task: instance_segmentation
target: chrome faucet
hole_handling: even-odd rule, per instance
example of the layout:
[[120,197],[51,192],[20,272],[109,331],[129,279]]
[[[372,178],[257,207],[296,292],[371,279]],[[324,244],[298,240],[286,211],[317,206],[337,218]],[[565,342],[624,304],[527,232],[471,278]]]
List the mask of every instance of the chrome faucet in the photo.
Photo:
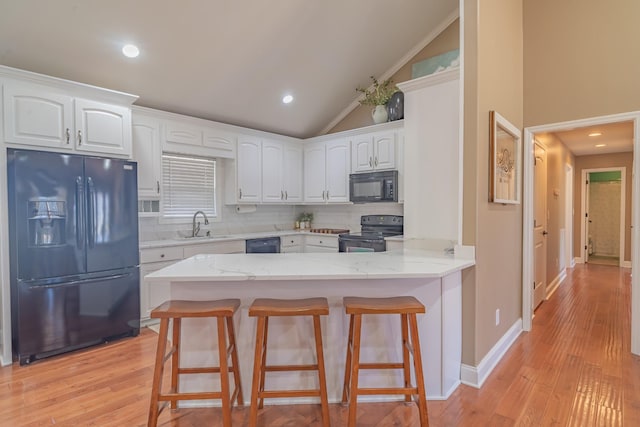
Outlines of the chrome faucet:
[[200,230],[200,224],[199,220],[196,224],[196,218],[198,214],[202,214],[204,218],[204,224],[206,225],[210,224],[206,215],[203,211],[200,210],[195,213],[193,217],[192,228],[192,237],[197,237],[198,234]]

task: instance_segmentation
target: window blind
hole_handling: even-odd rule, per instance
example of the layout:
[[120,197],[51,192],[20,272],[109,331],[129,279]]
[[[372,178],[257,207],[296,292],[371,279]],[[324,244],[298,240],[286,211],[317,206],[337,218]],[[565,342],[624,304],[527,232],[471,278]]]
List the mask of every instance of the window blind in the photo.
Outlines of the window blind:
[[216,184],[215,173],[216,163],[215,159],[202,158],[170,154],[162,154],[162,176],[163,182],[162,213],[165,218],[173,218],[192,217],[196,211],[201,210],[210,218],[216,217],[217,210],[216,201]]

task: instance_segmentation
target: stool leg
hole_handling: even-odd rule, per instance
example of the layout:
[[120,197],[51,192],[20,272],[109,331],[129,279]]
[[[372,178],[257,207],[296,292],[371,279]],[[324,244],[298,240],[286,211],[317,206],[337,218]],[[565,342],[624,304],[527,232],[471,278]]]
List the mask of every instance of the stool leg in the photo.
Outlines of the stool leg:
[[[181,328],[181,318],[174,318],[173,321],[172,342],[172,346],[175,350],[172,355],[171,364],[171,389],[173,393],[178,393],[179,389],[178,380],[178,374],[180,363],[180,350]],[[171,399],[171,409],[177,409],[177,399]]]
[[160,330],[159,330],[153,381],[150,404],[148,418],[148,427],[154,427],[157,425],[158,413],[158,397],[160,393],[162,385],[162,380],[164,369],[164,365],[163,361],[166,349],[168,330],[168,319],[162,318],[160,324]]
[[231,427],[231,410],[229,384],[229,376],[227,354],[227,347],[225,330],[224,317],[216,317],[218,339],[219,357],[221,388],[222,411],[223,417],[223,427]]
[[[411,387],[410,369],[409,350],[409,342],[408,323],[407,314],[401,314],[402,344],[403,363],[404,379],[404,387],[407,388]],[[411,402],[412,399],[411,394],[405,394],[405,402]]]
[[356,427],[357,409],[358,385],[359,370],[360,350],[361,331],[362,315],[356,314],[354,317],[354,330],[352,362],[349,396],[349,406],[348,427]]
[[411,338],[413,350],[413,354],[415,374],[418,392],[418,406],[420,418],[420,423],[421,427],[428,427],[429,423],[426,399],[426,395],[422,365],[421,350],[417,325],[416,314],[414,313],[409,314],[409,321],[411,332]]
[[320,396],[321,402],[323,423],[324,427],[330,427],[330,419],[328,403],[326,379],[325,367],[324,360],[322,338],[320,319],[319,315],[314,315],[313,317],[316,346],[316,350],[318,369],[320,392]]
[[264,339],[264,332],[265,319],[262,315],[258,317],[257,326],[256,339],[254,361],[253,372],[250,413],[249,422],[249,427],[255,427],[257,423],[258,399],[259,384],[261,373],[260,371]]
[[232,351],[231,355],[235,386],[238,390],[237,401],[238,406],[244,406],[244,401],[240,376],[240,371],[237,350],[237,346],[235,338],[235,333],[233,321],[233,317],[227,317],[227,331],[228,335],[229,345],[232,346]]
[[268,329],[269,317],[265,316],[263,337],[264,337],[262,352],[261,365],[260,372],[261,370],[259,389],[261,397],[260,397],[258,409],[263,409],[264,403],[264,399],[262,396],[265,386],[266,364],[267,353],[268,339]]
[[349,398],[348,390],[350,383],[352,365],[352,358],[353,336],[354,315],[350,315],[349,327],[347,349],[346,355],[345,370],[345,377],[344,381],[342,399],[342,403],[347,403]]

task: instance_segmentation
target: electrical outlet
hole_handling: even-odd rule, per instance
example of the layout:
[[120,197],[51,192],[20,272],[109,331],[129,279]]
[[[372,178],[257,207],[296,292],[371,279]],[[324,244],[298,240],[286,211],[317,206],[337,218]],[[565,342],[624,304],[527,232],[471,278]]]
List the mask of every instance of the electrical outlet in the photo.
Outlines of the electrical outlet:
[[500,323],[500,309],[496,309],[495,316],[495,324],[497,327]]

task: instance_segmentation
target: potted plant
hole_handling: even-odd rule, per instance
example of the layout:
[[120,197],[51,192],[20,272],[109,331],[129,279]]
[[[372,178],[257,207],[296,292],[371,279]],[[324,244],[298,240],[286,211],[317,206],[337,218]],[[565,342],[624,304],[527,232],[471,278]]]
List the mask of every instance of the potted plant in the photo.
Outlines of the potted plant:
[[370,76],[373,82],[371,86],[367,89],[359,87],[356,88],[356,91],[365,95],[358,101],[362,105],[371,105],[376,107],[372,111],[372,117],[375,124],[386,122],[388,118],[388,114],[386,108],[387,103],[391,97],[398,89],[390,78],[380,83],[374,76]]
[[310,224],[313,219],[313,213],[304,213],[304,212],[299,215],[298,219],[300,226],[301,229],[310,228]]

